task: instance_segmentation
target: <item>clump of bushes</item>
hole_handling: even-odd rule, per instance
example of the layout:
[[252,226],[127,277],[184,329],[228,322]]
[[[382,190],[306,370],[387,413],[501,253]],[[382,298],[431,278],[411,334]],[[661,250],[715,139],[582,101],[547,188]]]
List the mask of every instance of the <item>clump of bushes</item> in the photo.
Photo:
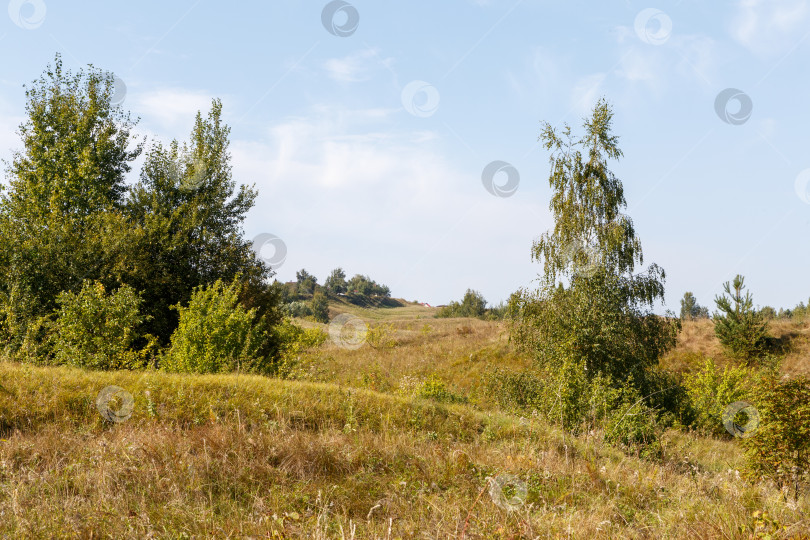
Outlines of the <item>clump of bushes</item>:
[[752,401],[760,414],[760,423],[752,435],[741,440],[746,452],[746,475],[753,479],[767,478],[774,481],[780,489],[793,489],[794,500],[798,500],[801,486],[810,480],[810,379],[803,377],[785,381],[778,381],[774,376],[760,382],[756,387]]
[[496,369],[486,380],[487,391],[502,407],[522,415],[539,414],[547,420],[573,434],[601,431],[605,441],[633,454],[650,459],[658,459],[663,455],[659,437],[663,426],[659,420],[660,412],[651,406],[648,399],[642,396],[632,383],[620,384],[603,375],[588,377],[581,362],[567,361],[558,369],[539,372],[508,372]]
[[285,305],[285,314],[290,317],[297,318],[305,318],[313,315],[312,309],[306,302],[298,301],[294,301]]
[[395,330],[392,324],[377,324],[379,325],[370,326],[366,334],[366,342],[372,347],[376,349],[389,349],[397,346],[398,342],[394,337]]
[[467,403],[467,398],[461,395],[455,393],[448,389],[445,383],[435,375],[431,375],[428,379],[424,381],[417,394],[421,398],[433,399],[440,402],[449,403]]
[[684,385],[694,412],[693,427],[704,433],[718,436],[729,435],[724,427],[722,415],[726,407],[734,402],[749,398],[756,382],[756,375],[753,370],[743,367],[726,367],[722,371],[717,367],[712,359],[708,357],[701,369],[685,376]]
[[324,324],[329,322],[329,309],[328,300],[325,294],[318,290],[313,296],[311,303],[311,310],[313,318],[317,322],[324,323]]
[[285,319],[273,329],[274,341],[279,345],[276,354],[277,361],[274,367],[274,374],[283,378],[289,377],[297,364],[301,354],[309,349],[318,347],[328,340],[328,334],[319,328],[304,328],[295,324],[290,319]]
[[489,308],[487,308],[487,302],[481,293],[468,288],[461,302],[452,301],[438,310],[435,317],[442,318],[465,317],[493,320],[498,320],[503,318],[506,310],[505,304],[501,303],[500,305]]
[[100,282],[85,281],[78,293],[64,291],[57,296],[58,310],[56,314],[55,331],[53,338],[53,350],[55,363],[102,370],[143,367],[143,356],[130,349],[134,336],[133,329],[145,319],[139,313],[140,299],[134,289],[125,285],[108,293]]
[[255,309],[245,309],[239,302],[240,282],[238,277],[227,285],[220,280],[207,287],[203,286],[195,289],[187,306],[175,305],[179,313],[179,324],[172,336],[170,347],[163,360],[163,368],[169,371],[201,373],[217,373],[237,370],[254,371],[266,373],[273,370],[266,359],[258,357],[265,338],[257,322]]

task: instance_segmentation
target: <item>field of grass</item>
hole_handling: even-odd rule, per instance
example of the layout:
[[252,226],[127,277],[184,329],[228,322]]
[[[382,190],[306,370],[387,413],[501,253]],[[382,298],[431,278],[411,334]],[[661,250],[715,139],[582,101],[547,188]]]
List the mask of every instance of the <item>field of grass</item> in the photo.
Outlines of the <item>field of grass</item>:
[[[484,376],[496,367],[514,370],[530,368],[531,360],[512,351],[502,323],[467,319],[434,319],[435,309],[409,304],[401,308],[370,309],[336,303],[330,315],[348,311],[383,329],[391,342],[349,350],[330,343],[302,354],[288,381],[241,374],[194,376],[147,372],[98,372],[0,362],[0,534],[4,537],[157,538],[677,538],[746,538],[778,532],[774,537],[810,536],[810,498],[803,494],[796,503],[767,484],[753,484],[741,478],[742,453],[737,443],[670,431],[664,434],[664,459],[660,462],[643,461],[602,443],[598,432],[573,438],[536,417],[520,418],[499,410],[483,389]],[[690,370],[702,351],[724,361],[705,321],[686,324],[678,347],[663,362],[672,369]],[[778,324],[773,333],[790,344],[784,370],[808,372],[808,325]],[[103,419],[94,400],[110,384],[123,388],[135,398],[131,418],[113,424]],[[441,380],[452,399],[440,401],[419,397],[427,380]],[[507,474],[526,486],[525,496],[512,485],[499,492],[497,485]]]

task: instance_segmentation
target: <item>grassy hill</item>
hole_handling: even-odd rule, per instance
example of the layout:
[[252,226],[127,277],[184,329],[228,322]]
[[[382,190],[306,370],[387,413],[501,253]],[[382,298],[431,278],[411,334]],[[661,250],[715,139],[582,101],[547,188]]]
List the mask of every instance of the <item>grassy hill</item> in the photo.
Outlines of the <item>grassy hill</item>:
[[[397,345],[345,350],[331,343],[302,354],[288,381],[239,374],[196,376],[130,372],[94,372],[0,362],[0,533],[3,537],[162,538],[414,538],[655,537],[746,538],[777,523],[787,527],[782,536],[810,534],[810,502],[805,495],[794,505],[768,485],[751,484],[738,476],[743,456],[737,443],[670,431],[665,434],[662,462],[643,461],[603,444],[598,433],[573,438],[536,417],[521,418],[499,410],[483,389],[484,376],[496,367],[522,371],[532,362],[511,349],[502,323],[467,319],[434,319],[435,309],[408,303],[396,308],[369,308],[338,301],[330,307],[331,316],[346,311],[384,328]],[[691,370],[703,350],[722,360],[705,320],[687,324],[678,347],[664,361],[672,369]],[[96,409],[95,398],[108,385],[118,385],[133,395],[132,416],[119,424],[106,422]],[[809,326],[784,324],[773,331],[792,347],[784,367],[794,372],[807,371]],[[511,473],[526,484],[526,496],[514,500],[513,510],[488,488]],[[764,521],[754,513],[764,511],[770,516]],[[444,393],[425,393],[438,385]]]

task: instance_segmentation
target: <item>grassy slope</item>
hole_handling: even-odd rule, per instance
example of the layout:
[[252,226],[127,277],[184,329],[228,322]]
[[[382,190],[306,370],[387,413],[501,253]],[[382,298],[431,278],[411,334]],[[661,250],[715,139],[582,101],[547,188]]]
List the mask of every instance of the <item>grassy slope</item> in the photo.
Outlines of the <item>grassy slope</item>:
[[[240,375],[182,376],[157,373],[101,373],[0,363],[0,510],[1,536],[160,537],[207,537],[450,538],[500,538],[545,536],[604,537],[747,537],[753,530],[755,510],[766,510],[795,534],[810,532],[810,503],[805,496],[796,507],[786,503],[767,485],[751,485],[737,477],[742,459],[737,444],[670,432],[665,435],[665,460],[654,464],[626,456],[591,437],[573,439],[537,419],[519,419],[496,410],[480,391],[481,377],[495,365],[521,370],[531,364],[510,350],[501,324],[467,319],[429,319],[435,310],[411,305],[387,310],[365,310],[339,305],[332,312],[347,311],[393,327],[399,346],[378,350],[365,346],[353,352],[328,344],[303,356],[294,382]],[[527,503],[513,513],[496,506],[486,491],[486,477],[513,473],[528,483]],[[109,425],[96,412],[94,400],[100,389],[113,383],[135,396],[134,415],[124,423]],[[442,378],[454,392],[468,396],[469,405],[445,405],[414,397],[415,388],[431,373]],[[705,329],[688,326],[673,362],[689,363],[687,352],[705,342]]]

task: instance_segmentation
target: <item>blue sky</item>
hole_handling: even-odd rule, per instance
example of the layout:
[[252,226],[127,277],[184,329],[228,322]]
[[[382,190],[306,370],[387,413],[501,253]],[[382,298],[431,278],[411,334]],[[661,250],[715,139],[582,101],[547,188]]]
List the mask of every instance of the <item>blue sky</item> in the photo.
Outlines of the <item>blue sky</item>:
[[[198,109],[207,110],[213,97],[221,97],[231,132],[235,180],[257,186],[260,195],[244,226],[248,238],[270,233],[282,239],[288,253],[276,277],[288,281],[303,267],[322,280],[337,265],[389,285],[394,296],[440,304],[460,298],[469,286],[495,304],[520,286],[531,286],[542,266],[530,260],[531,241],[554,225],[549,211],[548,154],[537,141],[542,121],[580,128],[582,119],[601,95],[615,106],[615,127],[625,157],[612,168],[624,184],[629,212],[644,247],[645,263],[656,262],[667,272],[666,308],[676,310],[687,289],[711,309],[723,282],[743,273],[757,305],[791,306],[810,297],[810,174],[808,81],[810,2],[795,0],[712,2],[571,2],[482,0],[330,3],[325,1],[221,2],[69,2],[13,0],[0,20],[0,157],[20,146],[15,130],[24,114],[23,84],[37,78],[58,51],[71,70],[90,64],[113,72],[127,85],[123,106],[141,118],[138,131],[153,140],[186,139]],[[518,189],[504,197],[484,189],[481,171],[494,160],[509,163],[519,175]],[[495,177],[496,188],[508,179],[503,172]]]

